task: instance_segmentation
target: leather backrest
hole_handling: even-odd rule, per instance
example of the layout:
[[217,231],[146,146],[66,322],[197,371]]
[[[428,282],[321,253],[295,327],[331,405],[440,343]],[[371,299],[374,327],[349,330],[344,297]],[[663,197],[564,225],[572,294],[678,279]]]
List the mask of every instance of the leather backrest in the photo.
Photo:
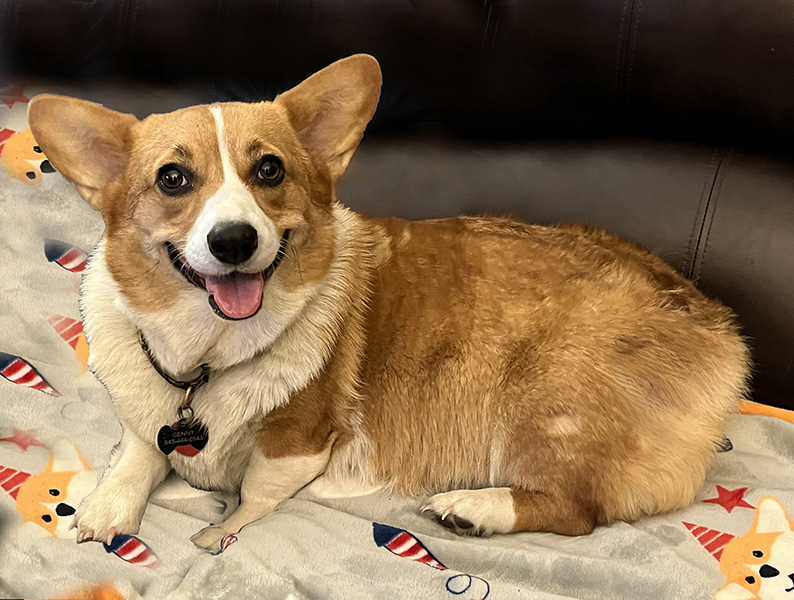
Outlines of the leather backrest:
[[309,0],[185,0],[165,6],[161,0],[0,0],[0,70],[25,69],[52,76],[113,77],[134,75],[150,80],[212,82],[220,97],[255,100],[271,95],[336,59],[357,52],[371,52],[384,66],[385,86],[379,121],[398,125],[422,119],[442,120],[468,134],[475,130],[490,136],[542,131],[624,131],[717,136],[736,141],[741,138],[788,143],[794,133],[794,76],[794,13],[788,0],[343,0],[316,2]]

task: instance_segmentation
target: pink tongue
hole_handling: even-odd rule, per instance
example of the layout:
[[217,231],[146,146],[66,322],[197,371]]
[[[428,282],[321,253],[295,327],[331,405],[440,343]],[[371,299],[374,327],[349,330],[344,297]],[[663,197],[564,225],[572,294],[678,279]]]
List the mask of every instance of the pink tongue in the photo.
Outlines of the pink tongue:
[[261,274],[253,274],[234,273],[224,276],[206,276],[205,285],[209,293],[213,295],[216,303],[220,309],[225,315],[234,319],[243,319],[251,316],[258,310],[261,303],[264,283]]

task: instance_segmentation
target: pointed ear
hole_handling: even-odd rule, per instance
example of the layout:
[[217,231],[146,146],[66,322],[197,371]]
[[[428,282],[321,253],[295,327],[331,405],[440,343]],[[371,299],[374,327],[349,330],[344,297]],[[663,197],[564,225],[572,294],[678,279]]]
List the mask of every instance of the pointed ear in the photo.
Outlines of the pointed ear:
[[91,470],[87,463],[75,445],[68,440],[64,439],[59,439],[54,443],[51,455],[51,468],[53,472],[78,472],[82,470]]
[[126,168],[132,144],[132,129],[137,120],[133,115],[119,113],[90,102],[67,97],[44,94],[35,97],[29,102],[28,113],[29,125],[36,141],[55,169],[73,183],[83,198],[95,209],[101,210],[102,189],[122,175]]
[[305,148],[313,158],[326,164],[334,180],[344,172],[363,135],[365,129],[374,114],[380,96],[381,72],[377,61],[371,55],[359,54],[338,61],[316,73],[292,89],[279,95],[275,101],[286,109],[290,121]]
[[759,501],[754,521],[752,526],[751,531],[755,533],[770,533],[791,532],[794,527],[784,508],[777,499],[770,497],[764,497]]

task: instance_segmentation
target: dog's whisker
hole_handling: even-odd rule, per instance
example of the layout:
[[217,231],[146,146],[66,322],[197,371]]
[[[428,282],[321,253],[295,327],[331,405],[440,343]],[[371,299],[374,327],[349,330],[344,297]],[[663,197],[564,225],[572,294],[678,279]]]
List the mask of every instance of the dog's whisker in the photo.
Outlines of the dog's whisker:
[[295,259],[297,266],[298,271],[301,281],[301,283],[304,283],[303,275],[301,266],[300,261],[299,255],[296,248],[294,247],[290,247],[291,251]]
[[338,218],[334,210],[330,207],[324,205],[320,208],[332,216],[337,223],[347,232],[350,232],[347,224]]

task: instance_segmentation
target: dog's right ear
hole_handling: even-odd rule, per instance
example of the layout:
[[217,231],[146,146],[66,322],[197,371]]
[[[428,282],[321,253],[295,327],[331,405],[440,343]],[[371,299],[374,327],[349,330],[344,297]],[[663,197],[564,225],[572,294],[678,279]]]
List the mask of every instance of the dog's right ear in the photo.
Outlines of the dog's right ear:
[[91,102],[62,96],[44,94],[35,97],[29,102],[28,113],[29,125],[36,141],[54,168],[74,184],[80,194],[94,209],[102,210],[102,190],[122,175],[127,166],[132,145],[133,126],[138,120],[132,115],[116,112]]

